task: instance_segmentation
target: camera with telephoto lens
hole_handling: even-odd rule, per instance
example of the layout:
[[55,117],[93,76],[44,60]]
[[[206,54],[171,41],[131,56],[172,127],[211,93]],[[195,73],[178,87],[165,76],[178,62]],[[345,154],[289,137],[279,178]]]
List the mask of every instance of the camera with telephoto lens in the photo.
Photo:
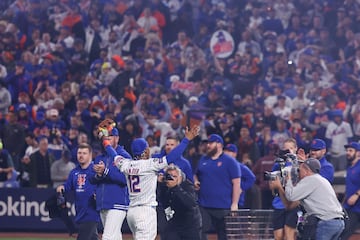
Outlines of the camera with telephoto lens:
[[[290,174],[293,184],[296,184],[298,181],[298,169],[299,165],[298,160],[296,155],[289,152],[291,151],[287,150],[280,150],[277,156],[274,161],[279,164],[280,168],[280,170],[271,172],[267,171],[264,172],[264,180],[267,181],[273,181],[277,179],[278,177],[283,187],[285,187],[287,175]],[[291,166],[286,166],[286,162],[291,162]]]
[[165,175],[165,181],[170,181],[174,180],[174,179],[171,174],[167,173]]

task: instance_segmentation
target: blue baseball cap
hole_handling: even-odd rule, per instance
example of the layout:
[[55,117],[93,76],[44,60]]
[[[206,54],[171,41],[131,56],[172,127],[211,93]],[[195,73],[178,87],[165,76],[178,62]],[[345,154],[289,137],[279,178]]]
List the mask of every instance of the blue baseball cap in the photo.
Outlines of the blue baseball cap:
[[324,149],[326,148],[326,144],[323,140],[319,139],[313,139],[313,141],[311,143],[310,149],[313,150],[319,150]]
[[117,128],[115,127],[114,127],[109,134],[111,136],[119,136],[119,132]]
[[348,149],[346,148],[352,148],[356,150],[356,151],[360,151],[360,144],[357,142],[350,142],[349,144],[345,145],[344,144],[344,148]]
[[224,144],[223,139],[220,135],[216,134],[211,134],[208,138],[208,142],[217,142],[223,144]]
[[39,110],[36,114],[36,119],[37,121],[41,121],[45,120],[45,116],[44,112],[40,111]]
[[225,150],[236,153],[238,152],[238,149],[236,145],[234,144],[228,144],[225,146]]
[[343,117],[343,111],[339,109],[334,109],[336,110],[332,110],[330,113],[332,117]]
[[138,138],[134,140],[133,141],[131,145],[131,150],[134,156],[138,156],[140,155],[147,149],[148,145],[147,141],[143,138]]

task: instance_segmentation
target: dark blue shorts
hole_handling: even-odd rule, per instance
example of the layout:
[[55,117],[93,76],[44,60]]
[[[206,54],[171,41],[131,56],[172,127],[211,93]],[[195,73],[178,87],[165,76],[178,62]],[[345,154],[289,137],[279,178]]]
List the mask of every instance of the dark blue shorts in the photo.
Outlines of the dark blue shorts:
[[297,211],[300,209],[296,208],[294,209],[289,210],[281,209],[274,209],[272,223],[273,221],[273,229],[275,230],[283,228],[286,225],[292,228],[296,228],[297,222]]

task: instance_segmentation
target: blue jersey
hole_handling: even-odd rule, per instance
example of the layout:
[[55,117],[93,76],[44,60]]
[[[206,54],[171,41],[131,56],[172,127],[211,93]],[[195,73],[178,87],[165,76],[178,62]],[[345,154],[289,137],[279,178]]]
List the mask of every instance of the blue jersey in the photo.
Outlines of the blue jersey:
[[347,203],[348,198],[352,196],[356,192],[360,189],[360,180],[359,182],[360,176],[360,160],[353,166],[348,167],[347,171],[346,180],[346,186],[345,199],[344,208],[350,211],[360,213],[360,201],[358,200],[353,206],[349,206]]
[[239,206],[244,206],[245,201],[245,197],[246,191],[252,187],[255,182],[256,178],[254,174],[245,164],[239,163],[241,171],[241,186],[242,192],[239,199]]
[[334,175],[334,169],[333,165],[329,162],[327,160],[325,157],[322,157],[319,161],[321,166],[319,174],[328,180],[331,184],[333,183]]
[[[96,192],[96,202],[97,210],[106,210],[111,209],[126,210],[128,209],[129,201],[128,191],[126,185],[126,178],[124,174],[119,171],[117,167],[113,163],[113,157],[106,153],[100,155],[95,158],[94,163],[97,164],[101,161],[103,161],[105,165],[105,169],[103,174],[100,178],[95,172],[91,179],[91,182],[97,185]],[[131,158],[130,154],[121,146],[117,146],[115,150],[117,154],[122,156],[125,158]]]
[[65,184],[64,183],[65,192],[71,191],[75,191],[75,209],[76,211],[75,222],[79,223],[88,222],[95,222],[93,221],[99,222],[100,219],[98,211],[96,209],[96,205],[94,196],[95,192],[96,186],[90,183],[90,179],[94,173],[93,166],[92,162],[86,169],[82,169],[79,165],[74,169],[70,173],[68,178]]
[[[186,159],[181,155],[177,158],[176,162],[178,163],[176,164],[185,174],[187,179],[188,179],[192,182],[194,182],[193,178],[193,174],[191,166],[189,161]],[[162,151],[162,152],[158,154],[155,154],[151,157],[157,158],[161,158],[166,155],[165,151]]]
[[200,182],[199,201],[200,206],[204,207],[226,209],[230,209],[232,201],[232,193],[233,187],[232,180],[241,177],[241,172],[239,164],[235,159],[223,153],[218,159],[213,160],[207,156],[203,156],[199,161],[198,168],[196,174]]

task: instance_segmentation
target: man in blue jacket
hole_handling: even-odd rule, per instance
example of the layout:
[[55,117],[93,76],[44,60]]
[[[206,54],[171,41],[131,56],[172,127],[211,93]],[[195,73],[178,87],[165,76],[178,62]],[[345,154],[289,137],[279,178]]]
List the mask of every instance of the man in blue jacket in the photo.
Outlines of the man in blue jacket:
[[[125,175],[116,168],[113,163],[113,158],[105,152],[94,159],[94,167],[95,173],[91,179],[92,183],[97,184],[96,193],[96,201],[97,209],[100,213],[101,218],[104,228],[102,238],[104,240],[110,240],[112,239],[121,240],[122,238],[121,228],[126,215],[129,203],[128,191],[127,191]],[[111,145],[118,154],[126,158],[131,158],[130,154],[125,150],[122,146],[118,145],[119,137],[119,133],[117,128],[113,127],[109,133],[108,139]]]
[[96,186],[90,183],[90,179],[94,173],[92,159],[92,149],[90,145],[84,143],[79,145],[77,153],[78,165],[76,168],[71,171],[65,184],[57,187],[56,191],[59,193],[74,191],[75,193],[75,208],[76,212],[75,221],[79,227],[77,240],[99,240],[97,229],[100,219],[98,211],[96,209],[95,199],[94,197]]

